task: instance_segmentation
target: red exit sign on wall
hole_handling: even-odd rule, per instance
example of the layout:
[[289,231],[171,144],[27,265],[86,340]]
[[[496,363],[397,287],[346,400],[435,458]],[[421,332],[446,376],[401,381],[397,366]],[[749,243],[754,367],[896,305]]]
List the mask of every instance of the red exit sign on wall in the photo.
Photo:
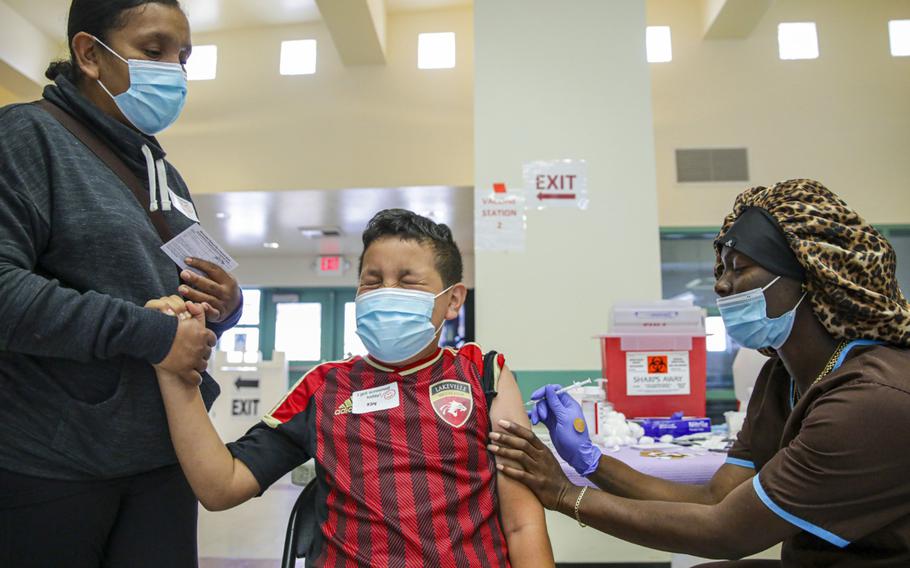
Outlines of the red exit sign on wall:
[[319,273],[328,275],[335,274],[339,274],[343,273],[344,263],[343,257],[339,256],[323,256],[319,258],[318,269]]

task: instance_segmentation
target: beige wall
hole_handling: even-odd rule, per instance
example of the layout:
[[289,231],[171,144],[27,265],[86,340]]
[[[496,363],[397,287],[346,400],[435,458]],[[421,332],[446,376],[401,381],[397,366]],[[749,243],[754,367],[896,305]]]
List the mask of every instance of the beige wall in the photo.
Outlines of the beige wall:
[[[702,40],[703,18],[696,0],[648,0],[648,25],[672,25],[673,62],[651,65],[660,224],[664,226],[718,226],[737,193],[749,185],[767,185],[782,179],[807,176],[823,182],[873,223],[910,223],[910,57],[890,57],[887,20],[910,18],[910,2],[903,0],[780,0],[774,3],[747,40]],[[675,180],[675,147],[748,147],[751,182],[747,184],[677,184]],[[777,50],[777,23],[784,21],[817,21],[820,59],[803,61],[780,61]]]
[[[441,185],[472,185],[473,103],[473,38],[470,9],[459,9],[388,15],[386,66],[343,67],[323,23],[194,35],[194,44],[218,44],[220,65],[215,81],[191,82],[189,100],[183,117],[160,138],[195,194],[228,191]],[[450,70],[417,70],[417,36],[418,32],[455,31],[457,47],[457,67]],[[281,76],[278,71],[281,40],[312,39],[318,40],[317,73],[309,76]]]
[[[805,176],[820,179],[875,223],[910,223],[910,141],[910,58],[892,58],[888,51],[887,20],[910,17],[908,0],[779,0],[773,4],[747,40],[704,40],[701,0],[648,0],[648,24],[672,24],[674,61],[651,66],[659,216],[661,226],[716,226],[745,184],[676,184],[674,149],[680,147],[748,146],[752,184],[766,184],[790,177]],[[473,181],[473,10],[469,8],[388,15],[387,66],[344,68],[322,23],[195,35],[196,44],[219,44],[219,77],[213,82],[193,82],[186,113],[160,138],[196,194],[224,191],[427,185],[471,185]],[[780,61],[777,56],[776,23],[811,19],[819,24],[821,58],[810,61]],[[416,35],[423,31],[455,31],[458,35],[458,66],[453,70],[421,71],[416,69]],[[320,43],[317,74],[284,78],[277,73],[280,40],[315,37]],[[0,104],[33,98],[41,91],[35,84],[26,97],[0,79]]]
[[2,106],[18,102],[24,102],[26,99],[11,92],[0,85],[0,106]]

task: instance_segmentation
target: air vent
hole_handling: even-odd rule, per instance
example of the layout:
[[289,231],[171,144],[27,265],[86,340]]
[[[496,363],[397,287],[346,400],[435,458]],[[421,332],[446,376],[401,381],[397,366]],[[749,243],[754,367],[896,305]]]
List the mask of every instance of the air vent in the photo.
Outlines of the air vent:
[[677,182],[683,183],[696,182],[749,182],[747,148],[716,148],[714,149],[676,149]]
[[300,227],[298,228],[300,232],[304,237],[313,239],[331,237],[339,237],[343,234],[339,227],[331,226],[325,226],[323,227]]

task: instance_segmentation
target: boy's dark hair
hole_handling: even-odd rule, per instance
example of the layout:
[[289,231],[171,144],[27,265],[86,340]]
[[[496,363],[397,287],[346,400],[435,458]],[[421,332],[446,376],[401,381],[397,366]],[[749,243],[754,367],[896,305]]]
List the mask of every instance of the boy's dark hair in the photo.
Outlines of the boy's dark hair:
[[68,17],[67,36],[70,58],[66,60],[60,60],[50,63],[44,75],[50,80],[55,80],[58,75],[63,75],[72,82],[78,82],[81,78],[81,71],[76,62],[72,47],[72,42],[75,35],[80,32],[86,32],[106,42],[109,32],[121,28],[127,23],[124,18],[126,11],[152,3],[156,3],[180,8],[179,0],[73,0],[71,4]]
[[403,240],[415,241],[421,244],[428,244],[433,248],[436,259],[436,267],[446,287],[453,285],[461,281],[463,277],[463,266],[461,254],[450,229],[447,225],[439,223],[410,211],[402,209],[386,209],[376,214],[369,222],[363,234],[363,251],[360,257],[358,273],[362,272],[363,256],[370,245],[378,239],[388,237],[397,237]]

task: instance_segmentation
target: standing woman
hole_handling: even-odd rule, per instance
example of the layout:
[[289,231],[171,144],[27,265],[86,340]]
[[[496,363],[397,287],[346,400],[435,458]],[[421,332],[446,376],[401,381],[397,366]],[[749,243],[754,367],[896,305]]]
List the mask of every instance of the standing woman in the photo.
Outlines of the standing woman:
[[506,435],[491,434],[494,453],[520,462],[522,469],[505,468],[504,473],[527,484],[546,507],[558,510],[596,529],[645,546],[713,558],[741,558],[783,542],[781,566],[910,566],[910,306],[897,285],[895,254],[890,244],[837,196],[813,180],[790,180],[773,186],[752,188],[739,196],[717,239],[716,288],[719,308],[730,337],[745,347],[761,349],[772,356],[759,375],[748,406],[746,422],[723,467],[703,486],[675,484],[639,473],[593,447],[586,431],[578,432],[572,426],[581,413],[578,405],[549,385],[531,420],[544,420],[560,455],[601,490],[571,485],[552,455],[529,430],[512,425]]
[[[170,566],[196,565],[196,500],[176,462],[153,364],[198,381],[207,406],[220,391],[205,369],[217,335],[238,321],[242,300],[236,280],[213,265],[194,259],[191,264],[205,275],[181,274],[160,249],[164,236],[181,232],[197,219],[186,186],[153,136],[177,119],[186,95],[185,62],[191,51],[189,25],[176,0],[73,0],[68,25],[70,61],[52,63],[46,75],[53,81],[38,104],[13,105],[0,109],[0,566]],[[179,319],[142,306],[151,300],[150,305],[189,300],[205,305],[205,317]]]

